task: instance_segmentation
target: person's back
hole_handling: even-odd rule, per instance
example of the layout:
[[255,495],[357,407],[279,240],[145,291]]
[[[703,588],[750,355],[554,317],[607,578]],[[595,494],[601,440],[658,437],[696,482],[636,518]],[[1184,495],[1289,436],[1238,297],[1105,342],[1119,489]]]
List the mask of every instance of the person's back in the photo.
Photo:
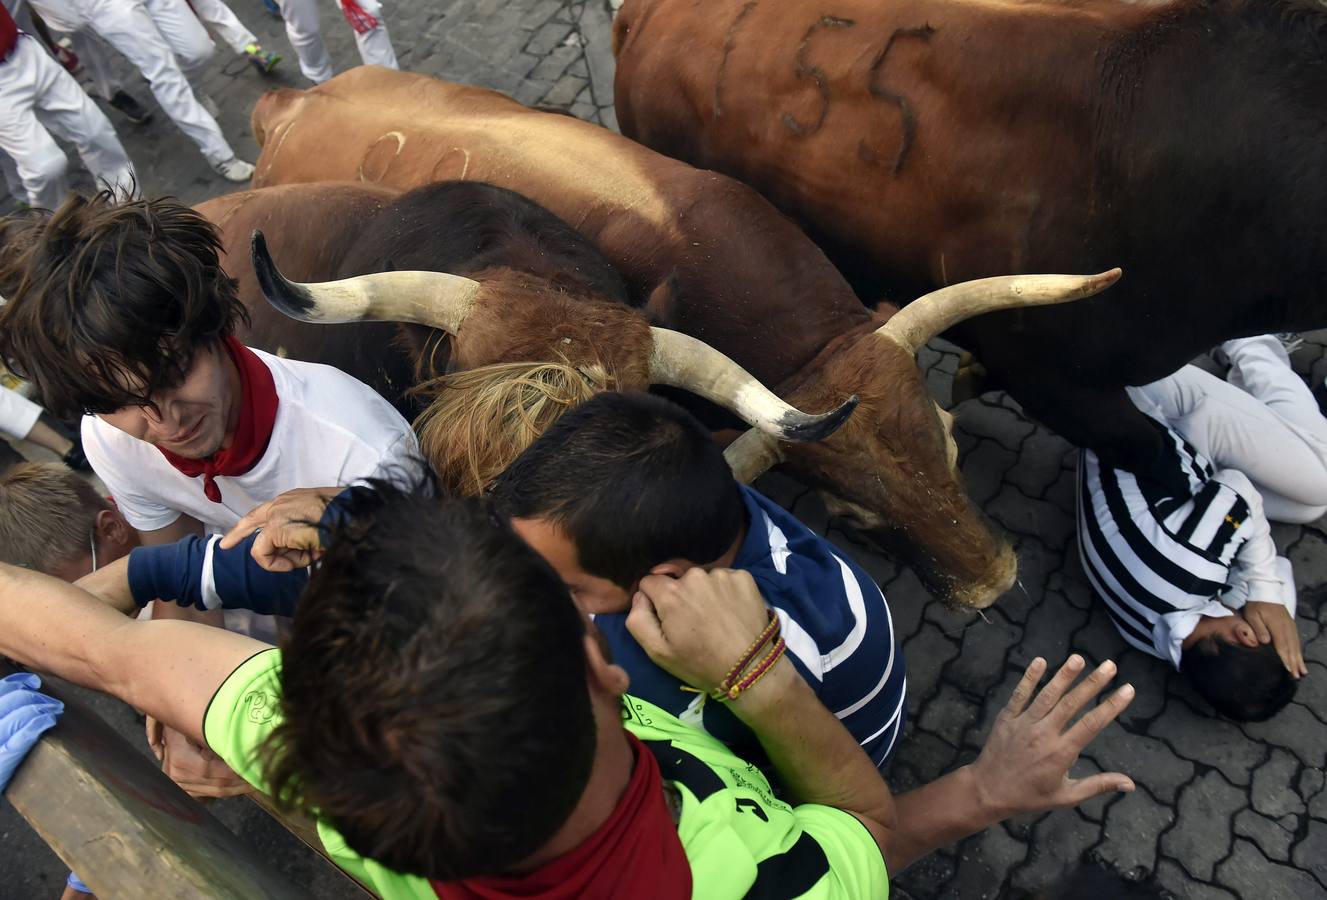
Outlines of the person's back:
[[716,736],[748,759],[764,755],[751,733],[720,704],[681,690],[681,682],[653,664],[627,630],[627,614],[640,579],[652,573],[679,576],[691,568],[729,567],[750,572],[785,633],[791,660],[828,708],[837,714],[878,766],[888,761],[904,722],[905,666],[885,598],[869,575],[829,543],[756,491],[737,484],[709,433],[685,411],[659,398],[641,394],[601,393],[566,413],[529,447],[494,484],[492,496],[520,533],[555,566],[581,606],[594,615],[616,658],[631,674],[637,695]]

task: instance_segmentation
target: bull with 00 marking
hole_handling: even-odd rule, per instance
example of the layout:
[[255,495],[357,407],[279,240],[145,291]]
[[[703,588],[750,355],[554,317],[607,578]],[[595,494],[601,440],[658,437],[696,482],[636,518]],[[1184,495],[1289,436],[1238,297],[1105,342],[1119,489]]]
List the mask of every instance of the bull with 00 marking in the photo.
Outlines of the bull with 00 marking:
[[1162,450],[1156,433],[1128,400],[1123,387],[1159,379],[1225,338],[1326,325],[1327,256],[1321,219],[1327,193],[1327,12],[1314,0],[1192,0],[1139,4],[1108,0],[816,0],[626,0],[615,21],[616,112],[624,132],[665,154],[741,178],[805,224],[866,297],[891,289],[900,296],[965,279],[1019,271],[1087,271],[1119,264],[1127,276],[1110,294],[1072,306],[993,314],[963,324],[954,334],[1035,417],[1116,464],[1146,471]]
[[[1110,283],[1114,276],[957,286],[893,321],[865,309],[824,255],[794,225],[747,186],[667,159],[600,127],[565,116],[531,110],[496,92],[400,72],[363,67],[306,91],[276,90],[259,100],[251,121],[263,149],[254,182],[259,185],[344,178],[407,188],[441,178],[487,181],[522,193],[565,220],[598,249],[624,278],[628,300],[657,322],[693,335],[731,357],[799,409],[828,409],[854,393],[862,400],[852,419],[826,441],[788,445],[751,432],[729,451],[747,479],[778,461],[823,494],[828,505],[913,567],[934,594],[973,606],[986,606],[1014,582],[1017,560],[1007,543],[993,535],[967,498],[957,472],[949,418],[928,396],[913,354],[933,333],[983,309],[1088,296]],[[447,217],[437,215],[436,228],[447,229]]]

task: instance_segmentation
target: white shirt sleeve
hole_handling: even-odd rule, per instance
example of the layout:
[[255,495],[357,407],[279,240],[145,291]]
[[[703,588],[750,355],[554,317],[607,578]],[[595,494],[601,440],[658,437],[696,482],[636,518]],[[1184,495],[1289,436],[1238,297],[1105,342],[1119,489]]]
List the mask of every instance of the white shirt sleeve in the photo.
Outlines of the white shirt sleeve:
[[1176,669],[1180,670],[1183,641],[1188,638],[1202,617],[1222,618],[1234,615],[1232,609],[1214,599],[1203,605],[1162,615],[1154,625],[1152,631],[1154,649],[1161,658],[1170,660]]
[[132,451],[126,459],[125,449],[137,450],[126,442],[137,441],[92,416],[84,416],[81,425],[81,435],[85,454],[89,462],[112,496],[119,510],[132,527],[141,532],[154,531],[172,525],[183,512],[165,505],[141,490],[142,478],[135,478]]
[[1244,498],[1249,508],[1246,519],[1239,525],[1239,529],[1245,536],[1232,561],[1229,577],[1229,588],[1222,594],[1222,602],[1233,609],[1241,609],[1250,600],[1281,603],[1283,595],[1283,581],[1278,571],[1276,546],[1271,536],[1269,523],[1264,512],[1261,495],[1244,474],[1234,470],[1221,470],[1214,477]]

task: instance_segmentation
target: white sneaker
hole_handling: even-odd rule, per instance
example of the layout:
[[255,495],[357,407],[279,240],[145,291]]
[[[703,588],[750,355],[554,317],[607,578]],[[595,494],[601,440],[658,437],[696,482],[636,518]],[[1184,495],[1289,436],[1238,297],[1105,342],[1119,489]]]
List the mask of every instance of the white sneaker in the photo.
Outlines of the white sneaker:
[[211,115],[214,119],[219,117],[220,111],[215,101],[208,95],[198,92],[194,92],[199,103],[209,115]]
[[254,165],[235,157],[214,165],[214,169],[227,180],[233,182],[246,182],[250,180],[254,172]]

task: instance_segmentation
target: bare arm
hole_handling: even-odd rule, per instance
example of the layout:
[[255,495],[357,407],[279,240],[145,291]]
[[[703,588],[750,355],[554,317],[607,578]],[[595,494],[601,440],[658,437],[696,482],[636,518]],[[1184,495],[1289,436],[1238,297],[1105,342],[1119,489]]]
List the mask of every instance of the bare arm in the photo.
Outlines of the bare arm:
[[192,623],[161,621],[142,622],[125,617],[78,587],[35,572],[0,564],[0,653],[26,665],[111,694],[167,724],[201,744],[203,719],[208,702],[222,683],[246,659],[269,646],[246,637]]
[[74,584],[110,607],[126,615],[133,615],[139,610],[131,592],[128,577],[128,555],[79,579]]
[[[1123,688],[1065,732],[1072,717],[1099,693],[1114,673],[1114,664],[1105,664],[1066,696],[1065,692],[1082,670],[1082,658],[1073,657],[1029,706],[1032,693],[1046,668],[1039,658],[1030,666],[977,762],[896,799],[853,737],[823,705],[787,659],[781,659],[764,678],[728,705],[756,734],[781,777],[800,801],[835,807],[858,816],[875,837],[889,872],[898,871],[925,853],[977,831],[1015,813],[1074,805],[1108,790],[1132,790],[1132,782],[1117,772],[1072,782],[1066,775],[1084,745],[1120,713],[1132,697],[1132,687]],[[628,628],[656,662],[690,685],[707,691],[715,687],[765,624],[767,612],[754,583],[746,573],[692,570],[679,580],[656,575],[643,580],[628,619]]]

